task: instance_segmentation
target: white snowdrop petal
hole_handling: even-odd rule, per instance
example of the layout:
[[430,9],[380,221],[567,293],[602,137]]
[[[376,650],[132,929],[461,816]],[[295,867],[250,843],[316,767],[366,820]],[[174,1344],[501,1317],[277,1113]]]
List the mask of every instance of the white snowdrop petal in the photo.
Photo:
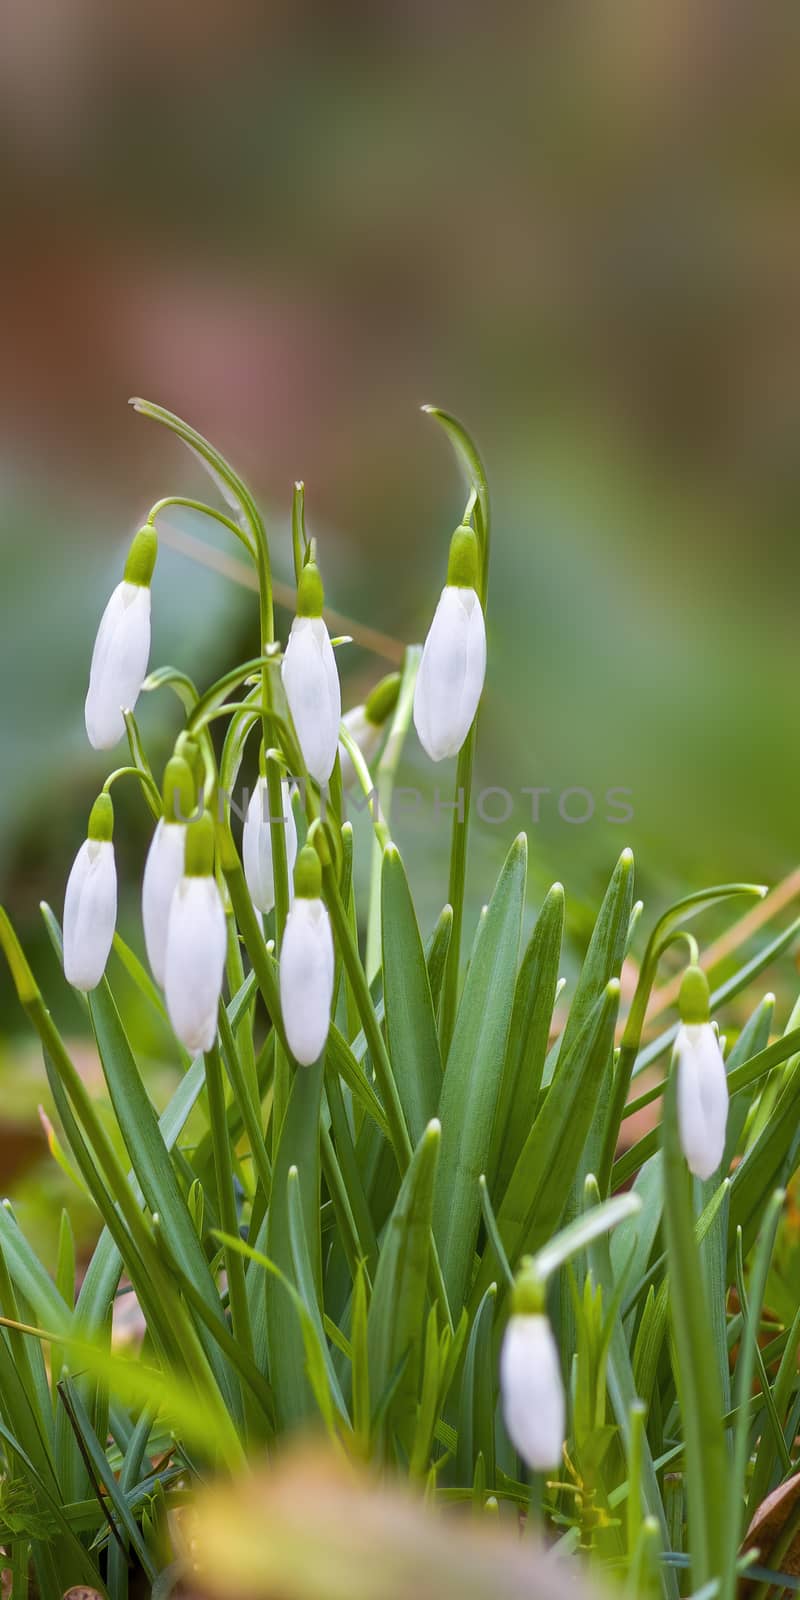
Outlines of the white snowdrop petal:
[[103,977],[114,936],[117,907],[117,880],[114,847],[111,841],[86,839],[78,852],[68,880],[65,896],[63,927],[64,971],[68,981],[76,987],[87,992],[96,987]]
[[328,911],[321,900],[297,897],[287,919],[281,950],[279,978],[282,1016],[291,1053],[300,1065],[311,1065],[319,1058],[325,1045],[329,1029],[334,977],[334,950]]
[[474,590],[448,585],[443,589],[426,641],[415,688],[414,720],[421,743],[432,760],[438,761],[458,753],[474,720],[484,683],[486,662],[485,624],[479,598]]
[[295,617],[282,664],[282,677],[289,706],[305,762],[311,776],[321,785],[328,783],[335,762],[341,713],[341,698],[338,672],[327,628],[322,617]]
[[549,1470],[560,1465],[565,1434],[565,1401],[558,1351],[547,1316],[541,1314],[513,1314],[509,1320],[501,1348],[500,1371],[504,1421],[511,1441],[529,1468],[535,1471]]
[[85,719],[87,734],[94,748],[107,749],[118,743],[125,733],[123,710],[134,708],[147,672],[150,649],[150,618],[151,600],[149,587],[124,581],[116,587],[109,600],[99,626],[92,657],[89,686],[85,704]]
[[156,981],[163,987],[169,914],[172,898],[184,871],[186,824],[167,822],[161,817],[154,832],[145,865],[142,887],[142,915],[146,949],[149,963]]
[[[266,777],[259,777],[247,810],[243,832],[243,863],[246,880],[252,901],[258,911],[265,914],[272,910],[275,901],[274,874],[268,786]],[[282,780],[281,787],[290,898],[292,897],[292,874],[297,854],[297,834],[288,783]]]
[[677,1062],[677,1109],[681,1147],[690,1169],[694,1175],[704,1180],[712,1176],[718,1169],[724,1152],[728,1110],[728,1088],[724,1062],[718,1040],[711,1022],[696,1024],[683,1024],[679,1029],[675,1047]]
[[188,1050],[194,1053],[211,1049],[216,1039],[218,1005],[222,987],[226,950],[226,926],[223,905],[215,880],[210,876],[192,876],[181,879],[173,895],[169,912],[165,964],[165,990],[168,1012],[176,1035]]

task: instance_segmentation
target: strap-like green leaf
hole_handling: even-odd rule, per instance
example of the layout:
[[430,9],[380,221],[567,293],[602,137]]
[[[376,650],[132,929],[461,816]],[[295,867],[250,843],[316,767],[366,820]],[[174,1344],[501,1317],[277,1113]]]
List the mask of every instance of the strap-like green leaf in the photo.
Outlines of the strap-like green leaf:
[[387,1412],[386,1423],[395,1427],[408,1450],[413,1436],[413,1423],[424,1332],[426,1294],[435,1180],[440,1149],[440,1123],[432,1121],[424,1132],[414,1152],[383,1237],[368,1317],[369,1393],[377,1400],[384,1392],[401,1362],[405,1361],[401,1379]]
[[691,1183],[680,1145],[677,1116],[677,1080],[674,1071],[666,1089],[663,1127],[664,1171],[664,1217],[670,1287],[669,1306],[674,1334],[675,1376],[684,1436],[692,1580],[695,1590],[721,1574],[725,1544],[726,1502],[725,1489],[728,1479],[728,1461],[722,1428],[722,1398],[712,1342],[712,1327],[695,1236],[691,1200]]
[[[276,1156],[267,1231],[267,1256],[292,1284],[295,1277],[289,1230],[288,1185],[290,1168],[297,1167],[302,1213],[315,1285],[320,1281],[319,1209],[320,1177],[319,1126],[323,1070],[321,1060],[312,1066],[295,1069]],[[274,1283],[266,1283],[270,1374],[279,1426],[291,1428],[316,1413],[317,1408],[306,1377],[303,1346],[298,1337],[297,1315],[289,1299]]]
[[458,1439],[456,1466],[459,1483],[471,1483],[479,1457],[483,1460],[487,1484],[493,1488],[495,1475],[494,1419],[497,1381],[493,1355],[492,1332],[497,1290],[495,1284],[490,1284],[483,1296],[471,1328],[464,1361],[458,1417]]
[[533,929],[517,978],[511,1024],[493,1137],[489,1170],[492,1190],[503,1195],[534,1119],[542,1080],[557,989],[564,921],[564,892],[561,884],[554,884],[547,894]]
[[425,957],[412,899],[402,860],[395,846],[390,843],[383,854],[381,913],[384,1004],[389,1049],[396,1083],[412,1143],[417,1143],[429,1121],[437,1112],[442,1085],[442,1073],[438,1035]]
[[[497,1214],[498,1226],[512,1268],[523,1254],[535,1251],[555,1231],[568,1199],[594,1112],[597,1085],[608,1068],[619,1001],[619,982],[612,979],[567,1051],[559,1059],[556,1075],[520,1155]],[[473,1294],[482,1293],[495,1271],[493,1253],[490,1248],[485,1255]]]
[[509,852],[480,931],[466,979],[445,1073],[441,1097],[442,1151],[434,1210],[434,1232],[452,1313],[456,1319],[469,1288],[480,1216],[479,1177],[486,1169],[511,1019],[526,877],[526,839],[521,835]]

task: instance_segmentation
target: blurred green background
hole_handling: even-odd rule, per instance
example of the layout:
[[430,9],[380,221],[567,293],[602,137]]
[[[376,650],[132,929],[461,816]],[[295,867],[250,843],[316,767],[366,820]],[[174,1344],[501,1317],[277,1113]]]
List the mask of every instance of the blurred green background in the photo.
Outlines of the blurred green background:
[[[532,849],[531,910],[554,876],[568,887],[576,946],[621,845],[633,844],[648,915],[675,889],[738,877],[774,883],[795,865],[800,768],[795,690],[800,329],[800,10],[789,3],[495,3],[377,0],[307,3],[5,0],[0,55],[0,179],[5,227],[0,264],[0,553],[3,602],[1,888],[61,1022],[77,1036],[84,1022],[47,950],[37,910],[43,896],[60,912],[65,878],[107,763],[86,745],[81,711],[94,629],[134,528],[159,495],[207,490],[189,455],[125,404],[135,392],[163,402],[213,438],[251,481],[269,514],[278,573],[290,574],[288,519],[293,479],[302,476],[332,605],[404,642],[423,636],[445,573],[447,541],[464,499],[444,438],[418,410],[428,400],[457,412],[477,435],[491,475],[494,509],[489,678],[479,741],[479,783],[510,790],[516,803],[507,823],[475,826],[471,895],[477,908],[513,831],[528,825]],[[202,682],[256,643],[253,596],[166,547],[155,577],[153,662],[182,664]],[[3,972],[0,978],[5,1163],[1,1181],[36,1211],[60,1176],[18,1176],[42,1143],[31,1109],[43,1094],[41,1072]],[[426,930],[446,895],[446,817],[398,820]],[[123,928],[140,950],[135,894],[150,825],[137,796],[118,789]],[[159,766],[177,727],[177,705],[160,695],[142,707],[142,725]],[[387,665],[355,647],[341,654],[349,705]],[[448,795],[453,772],[428,766],[411,736],[402,781]],[[563,820],[557,797],[572,786],[591,791],[596,814],[582,826]],[[606,822],[608,788],[630,790],[631,822]],[[142,1021],[142,1044],[158,1072],[165,1048]],[[523,788],[546,788],[536,826]]]

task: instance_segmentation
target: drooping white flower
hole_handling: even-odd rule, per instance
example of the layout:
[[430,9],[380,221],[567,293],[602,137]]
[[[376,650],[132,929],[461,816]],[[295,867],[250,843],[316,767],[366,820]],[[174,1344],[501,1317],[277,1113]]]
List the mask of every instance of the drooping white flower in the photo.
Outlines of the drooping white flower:
[[[388,720],[397,703],[401,681],[400,674],[395,672],[386,676],[375,685],[365,703],[356,705],[342,717],[342,729],[346,731],[358,747],[367,765],[371,769],[381,743]],[[342,785],[345,790],[355,787],[357,780],[352,758],[344,743],[340,740],[339,751]]]
[[123,711],[134,708],[147,672],[151,634],[150,618],[151,612],[150,585],[157,547],[155,530],[149,526],[139,531],[131,546],[123,580],[114,590],[103,613],[93,649],[88,690],[85,703],[85,721],[88,738],[94,749],[112,748],[125,734]]
[[165,964],[168,920],[173,894],[184,873],[186,828],[194,806],[194,782],[188,762],[180,756],[173,756],[167,764],[163,786],[164,812],[155,829],[146,860],[142,886],[142,915],[146,950],[151,969],[157,982],[163,987]]
[[415,687],[413,716],[420,741],[431,760],[438,761],[458,753],[466,738],[476,714],[484,684],[486,664],[486,639],[484,615],[476,588],[478,565],[477,543],[472,529],[458,528],[452,539],[447,585],[443,590],[426,640]]
[[718,1169],[724,1152],[729,1100],[726,1070],[718,1038],[710,1021],[696,1024],[683,1024],[679,1030],[675,1044],[677,1072],[677,1108],[681,1147],[691,1172],[703,1180],[708,1179]]
[[279,976],[282,1018],[290,1050],[298,1064],[309,1066],[318,1060],[325,1046],[329,1029],[334,980],[334,950],[329,914],[320,896],[321,882],[319,859],[312,848],[306,847],[299,854],[295,876],[295,899],[286,921],[280,955]]
[[[243,863],[245,876],[252,901],[258,911],[264,914],[271,912],[275,902],[275,889],[268,785],[265,777],[260,776],[248,806],[243,831]],[[289,881],[290,900],[292,892],[292,879],[297,853],[297,833],[288,782],[281,780],[284,833]]]
[[142,914],[145,942],[149,964],[157,982],[163,987],[166,951],[168,918],[173,895],[183,875],[186,825],[178,823],[167,823],[162,816],[156,826],[146,860],[142,885]]
[[501,1350],[500,1372],[503,1413],[507,1431],[513,1445],[531,1470],[544,1472],[560,1465],[565,1435],[565,1399],[558,1352],[548,1318],[543,1312],[513,1312],[508,1321]]
[[210,1050],[216,1040],[218,1007],[222,988],[227,944],[225,911],[213,873],[214,828],[207,812],[186,828],[185,871],[172,896],[168,918],[165,963],[165,994],[170,1021],[179,1040],[193,1053]]
[[729,1100],[726,1071],[719,1040],[709,1019],[709,987],[705,972],[693,963],[684,972],[679,995],[680,1027],[675,1041],[674,1060],[677,1073],[677,1112],[680,1143],[690,1171],[700,1179],[707,1180],[719,1167],[724,1151]]
[[94,989],[102,979],[113,942],[117,909],[117,879],[113,838],[113,808],[110,796],[103,794],[97,800],[90,815],[87,838],[81,846],[73,864],[66,887],[63,923],[63,955],[65,976],[70,983],[84,992]]
[[298,585],[297,605],[298,611],[292,625],[281,669],[284,688],[305,763],[310,775],[322,786],[328,782],[335,762],[341,714],[341,697],[338,671],[327,627],[322,616],[323,598],[322,584],[316,564],[312,560],[303,567]]

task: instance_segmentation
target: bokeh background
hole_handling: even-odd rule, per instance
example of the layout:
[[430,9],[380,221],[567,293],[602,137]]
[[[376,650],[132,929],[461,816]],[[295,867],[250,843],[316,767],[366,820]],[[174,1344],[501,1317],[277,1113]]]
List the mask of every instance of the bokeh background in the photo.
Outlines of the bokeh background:
[[[6,900],[62,1022],[79,1040],[84,1022],[49,953],[37,909],[44,896],[60,911],[64,880],[106,765],[85,743],[81,708],[94,629],[134,528],[160,495],[208,489],[179,443],[127,408],[132,393],[162,401],[214,439],[250,480],[269,515],[278,573],[290,574],[288,519],[293,479],[303,477],[332,605],[402,642],[424,635],[464,497],[444,438],[418,408],[428,400],[459,413],[478,437],[491,474],[495,520],[488,685],[480,737],[479,780],[515,795],[515,815],[501,827],[476,826],[470,895],[477,908],[512,832],[528,825],[532,849],[531,910],[552,877],[566,882],[575,953],[618,851],[633,844],[648,916],[675,890],[736,877],[776,883],[796,864],[800,767],[796,692],[800,393],[800,10],[744,0],[480,3],[476,0],[169,0],[5,0],[0,27],[0,499],[2,743],[0,875]],[[156,576],[153,663],[178,662],[204,682],[256,642],[252,594],[166,546]],[[3,973],[0,979],[0,1174],[46,1236],[62,1175],[40,1161],[42,1072]],[[443,901],[446,818],[397,824],[426,926]],[[149,823],[136,795],[117,790],[124,929],[140,949],[134,902]],[[176,707],[153,695],[140,718],[158,767],[176,730]],[[354,645],[342,658],[348,704],[358,699],[387,664]],[[448,791],[452,774],[428,767],[411,737],[403,781]],[[596,798],[591,822],[566,823],[557,796],[576,785]],[[630,790],[631,822],[606,822],[608,788]],[[162,1044],[142,1034],[157,1090]],[[523,788],[546,788],[536,826]]]

